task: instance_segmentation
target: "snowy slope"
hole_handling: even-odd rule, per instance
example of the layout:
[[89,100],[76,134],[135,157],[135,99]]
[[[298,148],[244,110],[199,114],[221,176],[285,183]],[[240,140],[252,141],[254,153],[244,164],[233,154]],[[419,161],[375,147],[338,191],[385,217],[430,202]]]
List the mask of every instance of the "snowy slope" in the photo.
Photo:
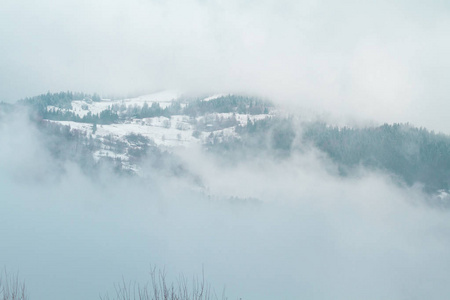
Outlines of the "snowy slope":
[[133,106],[142,107],[146,103],[150,106],[154,103],[158,103],[162,109],[163,108],[170,106],[173,100],[177,100],[181,95],[179,92],[171,91],[163,91],[155,93],[141,96],[133,98],[128,98],[117,100],[113,100],[103,99],[99,102],[95,102],[90,100],[78,100],[72,101],[72,109],[62,109],[52,106],[47,107],[48,110],[63,111],[69,111],[74,113],[80,117],[84,117],[90,112],[92,115],[99,114],[103,111],[115,106],[128,108]]
[[[206,143],[213,135],[221,139],[231,136],[237,136],[235,130],[236,126],[245,126],[249,120],[254,121],[272,117],[272,114],[263,114],[255,115],[231,113],[210,113],[195,117],[185,115],[175,115],[168,117],[163,116],[138,119],[128,119],[107,125],[98,124],[95,131],[94,124],[69,121],[47,121],[69,127],[71,131],[76,131],[87,137],[91,137],[100,141],[104,144],[110,140],[119,141],[132,147],[127,140],[127,136],[134,134],[147,138],[151,143],[166,151],[171,151],[180,147],[187,148],[192,146]],[[72,101],[72,107],[70,111],[82,117],[89,113],[95,115],[114,106],[135,107],[141,107],[146,103],[150,106],[156,102],[162,109],[172,104],[173,100],[179,99],[181,93],[170,91],[166,91],[137,97],[118,100],[103,100],[99,102],[95,102],[88,100],[80,100]],[[107,145],[93,153],[96,160],[102,157],[119,158],[124,162],[130,161],[126,151],[122,153],[114,153]],[[210,101],[223,96],[221,93],[204,98],[203,101]],[[48,105],[47,110],[64,110]],[[137,166],[128,164],[128,168],[135,170]]]

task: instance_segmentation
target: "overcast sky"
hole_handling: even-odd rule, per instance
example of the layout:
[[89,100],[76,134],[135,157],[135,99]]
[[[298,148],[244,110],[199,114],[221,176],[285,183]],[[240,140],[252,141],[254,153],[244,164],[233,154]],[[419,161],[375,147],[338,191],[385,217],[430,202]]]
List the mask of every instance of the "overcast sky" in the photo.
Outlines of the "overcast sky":
[[184,92],[241,92],[270,97],[276,101],[300,107],[327,111],[338,116],[356,116],[381,122],[411,122],[416,125],[450,133],[450,125],[448,96],[450,88],[450,1],[305,1],[289,0],[235,1],[183,0],[154,1],[134,0],[129,1],[107,0],[94,1],[70,0],[63,1],[1,0],[0,8],[0,100],[9,101],[50,91],[67,90],[116,94],[144,93],[162,89],[174,89]]

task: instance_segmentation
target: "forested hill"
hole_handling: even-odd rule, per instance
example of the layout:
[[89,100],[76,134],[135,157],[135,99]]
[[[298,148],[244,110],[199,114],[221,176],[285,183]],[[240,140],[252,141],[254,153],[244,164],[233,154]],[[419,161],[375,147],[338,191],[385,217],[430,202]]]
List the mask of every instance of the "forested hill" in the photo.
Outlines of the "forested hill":
[[[396,180],[407,185],[421,184],[426,192],[433,193],[450,190],[450,136],[405,124],[385,124],[381,126],[360,128],[338,127],[322,122],[306,122],[295,116],[290,116],[272,103],[253,97],[234,95],[218,95],[205,98],[184,98],[168,90],[135,98],[116,100],[106,100],[97,95],[69,92],[49,93],[21,100],[14,105],[1,103],[0,108],[3,114],[13,113],[15,107],[25,105],[31,109],[45,130],[55,136],[64,137],[51,153],[58,153],[58,157],[69,157],[86,162],[91,166],[106,161],[114,161],[119,170],[132,171],[139,170],[141,161],[152,160],[156,162],[162,159],[161,153],[171,153],[172,147],[188,147],[193,144],[199,144],[207,151],[233,163],[251,159],[263,153],[274,159],[288,159],[294,154],[302,153],[313,147],[324,153],[337,165],[340,176],[348,176],[361,167],[386,172],[394,176]],[[177,167],[181,164],[177,159]]]
[[50,93],[50,92],[36,96],[22,99],[17,102],[19,104],[30,106],[38,110],[46,110],[48,106],[52,106],[65,109],[71,108],[71,104],[73,100],[78,100],[101,101],[100,96],[97,94],[90,95],[85,93],[75,92],[67,91],[69,92]]
[[223,95],[206,100],[203,98],[175,98],[168,101],[133,101],[133,99],[125,99],[109,101],[103,101],[97,93],[92,95],[78,92],[69,92],[49,93],[19,100],[17,104],[29,107],[43,119],[59,121],[71,121],[84,123],[99,124],[110,124],[122,122],[126,120],[147,118],[163,116],[164,117],[170,117],[176,115],[185,115],[191,117],[204,116],[205,114],[220,113],[231,113],[255,115],[269,113],[269,109],[273,107],[272,103],[253,97],[249,97],[237,95]]
[[450,182],[450,139],[448,135],[434,133],[422,128],[417,128],[407,124],[395,124],[391,125],[385,124],[379,127],[358,129],[345,127],[341,128],[327,126],[321,122],[306,127],[303,136],[304,140],[311,142],[317,147],[329,155],[341,168],[343,174],[350,172],[352,168],[360,165],[372,168],[382,169],[399,176],[409,185],[416,183],[423,183],[427,192],[433,192],[441,189],[448,190]]
[[337,164],[340,176],[349,176],[360,167],[387,172],[397,178],[397,180],[411,186],[415,184],[422,184],[426,192],[435,193],[441,190],[447,191],[450,187],[450,136],[443,134],[438,134],[423,128],[419,128],[406,124],[386,124],[376,127],[355,128],[331,126],[322,122],[296,122],[291,118],[276,118],[258,120],[236,129],[240,136],[239,138],[232,137],[221,143],[212,143],[208,146],[212,152],[219,152],[225,157],[248,159],[262,152],[275,155],[280,159],[285,159],[296,153],[301,153],[311,147],[315,147],[327,155],[333,162]]

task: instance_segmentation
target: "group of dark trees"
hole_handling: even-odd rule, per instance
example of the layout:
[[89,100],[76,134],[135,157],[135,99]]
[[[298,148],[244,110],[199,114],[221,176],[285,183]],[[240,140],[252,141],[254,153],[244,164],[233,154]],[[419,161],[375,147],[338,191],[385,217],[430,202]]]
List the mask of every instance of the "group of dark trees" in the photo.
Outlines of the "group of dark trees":
[[236,126],[237,137],[222,137],[218,134],[210,135],[209,142],[207,146],[210,151],[219,152],[223,157],[248,159],[256,155],[263,153],[282,158],[288,157],[294,153],[305,151],[311,147],[315,147],[325,153],[337,165],[341,176],[348,176],[360,166],[375,170],[381,170],[393,175],[402,182],[408,185],[422,184],[426,192],[434,193],[440,190],[450,190],[450,136],[405,124],[384,125],[376,127],[356,128],[329,126],[325,123],[315,122],[298,124],[289,118],[267,118],[256,122],[249,121],[247,126]]
[[101,101],[101,97],[97,94],[93,94],[93,95],[82,93],[68,91],[68,92],[51,93],[43,94],[36,96],[19,100],[18,103],[24,105],[33,107],[37,109],[46,109],[47,106],[54,106],[60,108],[67,109],[71,109],[71,102],[75,100]]
[[44,119],[50,120],[63,121],[70,121],[86,123],[97,124],[109,124],[116,123],[119,119],[118,114],[109,109],[102,111],[98,114],[93,114],[89,112],[84,116],[82,117],[70,111],[57,109],[51,109],[41,112],[40,117]]
[[[136,105],[130,106],[115,104],[98,114],[93,114],[89,112],[83,118],[71,111],[72,107],[71,103],[75,100],[100,101],[100,97],[96,94],[90,95],[82,93],[64,92],[59,93],[49,93],[18,101],[18,103],[32,108],[41,118],[50,120],[67,121],[102,124],[109,124],[133,118],[138,119],[163,116],[168,117],[175,115],[187,115],[191,117],[195,117],[211,113],[228,113],[257,114],[268,113],[272,104],[266,101],[256,98],[233,95],[224,96],[207,101],[199,99],[183,100],[172,101],[172,103],[166,107],[161,107],[159,103],[154,102],[150,105],[146,103],[141,106]],[[54,108],[47,107],[52,105]]]
[[338,164],[342,173],[346,174],[353,168],[360,165],[371,168],[381,169],[401,177],[409,185],[416,183],[424,183],[426,191],[435,191],[441,189],[449,190],[450,180],[450,137],[446,135],[433,133],[423,128],[417,128],[407,124],[395,124],[391,125],[385,124],[378,127],[366,128],[330,127],[323,123],[316,123],[306,127],[303,136],[304,140],[311,142],[318,148],[328,154],[330,158]]
[[[103,111],[99,114],[92,114],[89,112],[86,116],[81,117],[71,111],[72,107],[72,101],[79,100],[84,100],[90,102],[92,101],[97,102],[102,100],[98,94],[93,94],[93,95],[82,93],[73,92],[67,91],[69,92],[51,93],[44,94],[37,96],[23,99],[18,101],[17,104],[31,108],[33,112],[37,114],[37,116],[43,119],[63,121],[69,121],[104,124],[110,124],[116,122],[118,119],[118,115],[110,110]],[[49,108],[49,106],[53,106],[55,108]]]
[[257,114],[267,114],[272,106],[270,102],[262,100],[258,98],[235,95],[228,95],[206,101],[199,99],[189,102],[183,110],[183,114],[195,117],[200,115],[204,115],[208,113],[232,113],[256,115]]
[[224,136],[220,133],[211,133],[207,142],[207,146],[208,150],[217,153],[224,157],[229,157],[232,161],[236,161],[236,158],[247,159],[263,153],[266,154],[273,154],[278,157],[285,157],[290,155],[296,135],[295,127],[291,118],[278,118],[272,117],[254,121],[247,119],[247,125],[239,125],[234,128],[238,136]]
[[97,164],[92,155],[94,151],[101,149],[101,141],[85,134],[85,133],[60,124],[48,122],[39,123],[38,129],[43,133],[46,138],[46,142],[45,144],[50,153],[59,162],[70,161],[77,163],[82,169],[88,173],[90,173],[96,168]]
[[110,108],[115,112],[118,113],[122,119],[128,119],[133,118],[138,119],[156,117],[164,116],[165,117],[169,117],[173,115],[179,115],[184,113],[181,107],[181,103],[178,101],[173,101],[168,107],[162,108],[158,102],[154,102],[150,105],[147,103],[145,103],[141,106],[136,105],[130,106],[120,105],[114,105]]

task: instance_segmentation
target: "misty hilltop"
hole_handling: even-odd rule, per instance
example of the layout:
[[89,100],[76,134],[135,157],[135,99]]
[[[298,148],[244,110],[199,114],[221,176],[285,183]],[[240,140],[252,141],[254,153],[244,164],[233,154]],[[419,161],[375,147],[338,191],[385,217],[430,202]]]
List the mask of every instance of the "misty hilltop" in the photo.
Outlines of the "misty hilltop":
[[344,178],[358,176],[363,169],[387,174],[396,185],[417,186],[426,192],[445,199],[450,186],[450,137],[407,124],[387,124],[369,127],[340,127],[322,120],[309,120],[289,112],[275,105],[267,99],[233,94],[223,94],[196,96],[186,96],[177,92],[163,91],[133,98],[105,99],[96,94],[92,95],[72,92],[48,93],[20,100],[13,104],[1,103],[1,121],[7,123],[9,115],[26,112],[31,122],[43,136],[47,146],[55,159],[77,163],[86,173],[95,174],[96,169],[106,167],[121,175],[132,176],[146,176],[148,170],[169,176],[175,175],[187,179],[194,186],[205,188],[202,177],[189,163],[189,151],[198,151],[228,165],[235,165],[242,162],[266,160],[281,162],[299,154],[314,153],[323,163],[324,169],[331,175]]

